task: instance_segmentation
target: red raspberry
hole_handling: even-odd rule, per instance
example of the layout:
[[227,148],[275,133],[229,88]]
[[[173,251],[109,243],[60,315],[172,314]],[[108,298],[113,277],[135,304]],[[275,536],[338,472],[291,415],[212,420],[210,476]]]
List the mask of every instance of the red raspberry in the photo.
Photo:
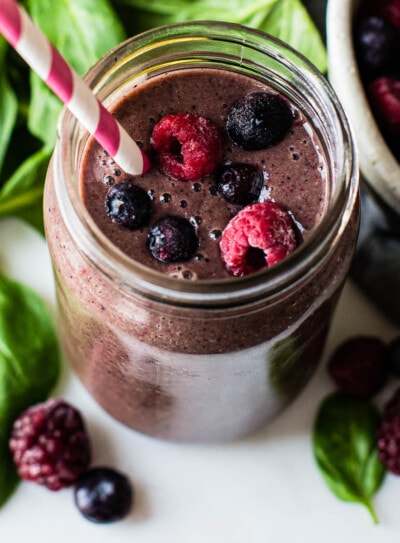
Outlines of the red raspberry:
[[216,126],[209,120],[197,115],[180,113],[175,115],[168,115],[162,118],[154,127],[151,140],[158,157],[158,166],[163,173],[175,179],[193,181],[213,173],[222,157],[222,144],[220,135]]
[[223,232],[220,243],[222,257],[228,270],[235,276],[243,276],[271,266],[277,263],[292,252],[297,247],[297,236],[293,222],[287,211],[278,204],[271,201],[265,201],[246,206],[230,221]]
[[345,341],[334,351],[328,364],[328,370],[336,385],[340,390],[351,396],[365,399],[370,398],[376,394],[383,386],[386,381],[388,373],[386,361],[386,354],[385,345],[381,339],[373,336],[355,336]]
[[389,77],[380,77],[372,82],[368,87],[368,91],[371,107],[382,130],[397,138],[400,137],[400,80]]
[[87,468],[90,462],[91,454],[90,444],[81,415],[75,408],[61,399],[53,398],[44,403],[38,404],[24,411],[14,423],[9,445],[19,474],[22,479],[35,482],[45,486],[51,490],[57,490],[74,484]]
[[400,387],[384,407],[381,423],[377,433],[378,458],[385,464],[389,471],[400,476]]

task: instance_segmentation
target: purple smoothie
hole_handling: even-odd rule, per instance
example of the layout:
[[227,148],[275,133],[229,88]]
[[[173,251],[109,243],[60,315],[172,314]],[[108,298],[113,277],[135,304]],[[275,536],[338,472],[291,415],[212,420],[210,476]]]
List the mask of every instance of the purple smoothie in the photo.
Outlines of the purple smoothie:
[[[230,204],[218,193],[214,175],[192,182],[171,179],[154,166],[145,176],[131,178],[117,167],[112,158],[105,155],[96,142],[92,141],[83,158],[80,183],[82,197],[89,212],[99,227],[111,241],[130,257],[164,274],[189,279],[218,279],[230,276],[221,258],[219,246],[221,234],[228,222],[239,211],[240,206]],[[272,199],[290,211],[306,239],[324,215],[329,195],[326,164],[321,144],[313,133],[310,124],[297,108],[292,107],[294,119],[291,129],[283,141],[270,148],[257,151],[245,151],[231,141],[226,133],[225,125],[230,105],[248,93],[272,90],[253,79],[226,71],[200,69],[187,71],[179,71],[159,77],[134,89],[120,100],[113,110],[115,116],[137,140],[148,155],[152,156],[150,141],[154,125],[165,115],[184,113],[196,114],[210,120],[218,127],[223,143],[222,163],[241,162],[259,165],[264,175],[264,184],[259,201]],[[107,191],[112,184],[123,182],[131,179],[152,196],[152,224],[162,217],[172,215],[185,217],[195,225],[199,241],[199,250],[189,262],[170,264],[162,263],[153,258],[147,246],[148,226],[131,232],[112,222],[106,214],[104,203]]]
[[[186,263],[162,264],[150,255],[147,246],[148,228],[128,232],[111,222],[104,209],[104,199],[110,183],[118,183],[128,178],[67,115],[62,121],[60,138],[47,179],[45,193],[45,222],[47,239],[54,267],[62,344],[69,362],[90,393],[107,412],[126,425],[151,436],[180,441],[216,441],[237,439],[260,429],[295,397],[311,376],[320,359],[329,325],[353,255],[358,225],[357,176],[350,132],[335,99],[319,74],[312,72],[300,57],[294,56],[289,78],[279,59],[288,52],[261,34],[228,25],[193,23],[155,32],[127,42],[101,62],[88,77],[95,82],[103,71],[115,83],[114,90],[102,91],[108,106],[151,156],[150,137],[154,124],[166,114],[183,112],[196,113],[216,123],[223,137],[223,160],[257,163],[263,169],[265,183],[259,199],[272,199],[289,209],[302,232],[303,243],[286,259],[267,270],[238,279],[227,273],[220,257],[218,235],[238,210],[215,192],[212,176],[195,182],[175,181],[160,173],[154,165],[147,174],[134,180],[153,196],[152,225],[162,215],[179,214],[195,221],[200,242],[197,256]],[[292,105],[295,119],[291,130],[280,144],[265,151],[242,151],[225,136],[224,125],[229,104],[250,91],[275,88],[269,69],[287,82],[278,89]],[[268,68],[260,67],[253,43],[259,43],[263,62],[265,47],[271,46]],[[249,77],[246,70],[255,58],[257,76]],[[270,56],[279,58],[275,67]],[[246,40],[253,42],[249,53]]]

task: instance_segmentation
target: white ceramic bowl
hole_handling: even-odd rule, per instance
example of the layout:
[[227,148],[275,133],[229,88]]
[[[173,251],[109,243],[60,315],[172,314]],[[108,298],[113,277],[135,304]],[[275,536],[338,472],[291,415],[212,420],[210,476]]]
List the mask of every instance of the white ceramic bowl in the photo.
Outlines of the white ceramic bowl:
[[327,9],[327,35],[329,78],[342,104],[354,132],[356,142],[358,147],[361,173],[369,186],[384,202],[398,214],[400,214],[400,166],[383,139],[369,106],[359,75],[353,47],[352,32],[353,18],[360,0],[328,0]]

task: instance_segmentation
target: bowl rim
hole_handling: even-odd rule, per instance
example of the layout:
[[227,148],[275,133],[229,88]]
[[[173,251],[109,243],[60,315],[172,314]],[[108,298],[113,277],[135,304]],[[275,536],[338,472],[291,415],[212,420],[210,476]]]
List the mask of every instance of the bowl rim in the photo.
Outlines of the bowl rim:
[[329,0],[327,5],[326,22],[328,58],[328,76],[342,104],[350,123],[358,149],[361,174],[369,188],[379,196],[392,209],[400,215],[400,165],[390,150],[383,137],[371,111],[360,77],[353,47],[352,26],[354,15],[361,0]]

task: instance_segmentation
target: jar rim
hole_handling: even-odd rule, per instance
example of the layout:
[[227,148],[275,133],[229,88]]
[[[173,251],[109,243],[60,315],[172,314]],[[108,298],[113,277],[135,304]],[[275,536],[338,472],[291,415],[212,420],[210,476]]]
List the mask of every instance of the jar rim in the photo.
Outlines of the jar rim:
[[300,280],[323,262],[349,222],[357,197],[358,187],[358,158],[353,136],[345,114],[334,91],[324,76],[302,55],[283,42],[258,30],[232,23],[223,23],[212,21],[194,21],[163,26],[148,31],[128,39],[110,51],[87,72],[85,80],[97,94],[102,82],[124,58],[134,58],[142,51],[153,47],[158,48],[172,40],[203,40],[205,44],[213,39],[240,45],[244,53],[247,48],[269,56],[304,80],[306,87],[316,100],[323,104],[335,128],[331,144],[335,145],[336,156],[332,158],[332,172],[340,181],[331,197],[328,210],[310,237],[292,253],[275,266],[243,277],[234,277],[225,279],[187,280],[171,277],[134,261],[114,245],[99,229],[89,214],[78,194],[78,182],[73,166],[77,151],[75,143],[78,131],[82,128],[70,112],[64,109],[59,121],[59,140],[55,155],[55,189],[62,216],[66,222],[73,238],[97,267],[122,287],[148,297],[162,299],[165,303],[198,304],[207,306],[236,305],[281,292]]

